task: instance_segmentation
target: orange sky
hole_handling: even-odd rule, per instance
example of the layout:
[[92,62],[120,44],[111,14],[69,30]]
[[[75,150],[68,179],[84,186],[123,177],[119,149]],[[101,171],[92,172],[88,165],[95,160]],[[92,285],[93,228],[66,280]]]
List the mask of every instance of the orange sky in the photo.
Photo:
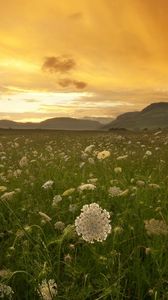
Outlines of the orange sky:
[[152,102],[164,101],[168,100],[168,1],[163,0],[24,0],[6,0],[0,2],[0,118],[4,118],[16,120],[37,120],[58,116],[82,117],[87,116],[102,116],[113,117],[123,112],[140,109]]

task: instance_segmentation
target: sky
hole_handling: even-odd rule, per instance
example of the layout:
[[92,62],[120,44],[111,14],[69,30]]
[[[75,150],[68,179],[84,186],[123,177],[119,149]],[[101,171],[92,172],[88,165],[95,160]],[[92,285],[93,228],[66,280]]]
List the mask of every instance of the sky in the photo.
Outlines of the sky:
[[0,119],[9,119],[19,121],[38,121],[54,117],[69,117],[82,118],[87,116],[92,117],[102,117],[113,118],[122,113],[129,111],[141,110],[152,102],[168,101],[168,0],[162,0],[21,0],[6,0],[0,2]]

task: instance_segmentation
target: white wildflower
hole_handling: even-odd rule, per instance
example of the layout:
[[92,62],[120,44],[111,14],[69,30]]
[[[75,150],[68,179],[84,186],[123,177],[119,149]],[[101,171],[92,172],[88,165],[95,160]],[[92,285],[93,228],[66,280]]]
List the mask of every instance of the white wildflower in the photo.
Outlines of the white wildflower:
[[39,210],[39,214],[45,222],[50,222],[52,219],[46,214],[40,211]]
[[49,180],[43,184],[42,187],[42,188],[47,189],[53,188],[52,187],[54,182],[51,180]]
[[124,160],[128,158],[128,155],[122,155],[124,156],[120,156],[115,159],[119,161],[121,160]]
[[152,218],[153,219],[147,220],[144,221],[145,227],[146,230],[148,235],[167,235],[168,233],[168,226],[163,220],[159,220]]
[[12,300],[12,296],[14,293],[11,287],[2,283],[0,283],[0,299],[6,299],[6,298],[10,300],[11,298]]
[[100,160],[103,160],[107,158],[111,155],[110,151],[106,150],[104,150],[102,151],[97,154],[97,158]]
[[90,243],[95,243],[93,242],[97,241],[101,242],[106,239],[108,235],[111,231],[110,218],[110,214],[105,209],[103,210],[97,203],[93,203],[89,205],[84,205],[82,209],[81,210],[81,215],[76,218],[75,223],[76,231],[78,235],[82,235],[82,238],[86,241]]
[[19,165],[21,168],[29,166],[28,165],[28,160],[26,156],[23,156],[19,162]]
[[56,207],[58,203],[62,201],[62,199],[61,195],[55,195],[53,199],[52,206],[55,207]]
[[108,192],[111,197],[115,197],[118,196],[123,192],[120,187],[114,186],[112,187],[110,187],[108,191]]
[[58,230],[63,231],[65,227],[65,224],[61,221],[57,221],[54,225],[55,229]]
[[96,145],[90,145],[86,147],[84,151],[85,152],[86,152],[90,153],[93,149],[95,146]]
[[151,156],[152,154],[153,153],[149,150],[147,150],[145,154],[147,156]]
[[39,289],[41,294],[43,298],[43,300],[52,300],[57,294],[57,285],[54,279],[50,279],[47,283],[47,280],[46,279],[42,281],[41,285],[39,285]]
[[7,200],[7,201],[12,199],[13,197],[16,193],[17,192],[13,191],[11,192],[7,192],[2,195],[1,198],[2,201]]
[[95,190],[96,188],[97,187],[93,184],[89,183],[85,184],[81,184],[78,188],[79,191],[90,190]]

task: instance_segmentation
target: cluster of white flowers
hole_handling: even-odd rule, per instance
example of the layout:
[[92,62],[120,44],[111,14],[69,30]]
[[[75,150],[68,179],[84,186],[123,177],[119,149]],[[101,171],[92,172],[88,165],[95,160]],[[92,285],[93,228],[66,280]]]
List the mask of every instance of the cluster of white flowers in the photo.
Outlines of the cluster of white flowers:
[[81,184],[78,188],[79,191],[90,190],[95,190],[96,188],[97,187],[93,184],[89,183],[85,184]]
[[12,300],[12,296],[14,293],[11,287],[7,285],[0,283],[0,299],[6,299],[6,298],[10,300],[11,298]]
[[56,207],[58,203],[62,201],[62,199],[61,195],[55,195],[53,198],[52,206],[55,207]]
[[87,146],[84,151],[85,152],[91,153],[90,152],[92,151],[95,146],[95,145],[92,144],[92,145]]
[[97,203],[93,203],[89,205],[84,205],[82,209],[81,210],[81,214],[76,218],[75,223],[76,231],[78,235],[81,235],[84,240],[90,243],[95,243],[93,242],[97,241],[101,242],[106,239],[108,235],[111,231],[110,218],[110,214],[106,210],[101,208]]
[[107,158],[111,155],[110,151],[106,150],[104,150],[102,151],[97,154],[97,158],[100,160],[103,160]]
[[26,156],[23,156],[19,162],[19,165],[21,168],[29,166],[28,165],[28,160]]
[[7,200],[7,201],[12,199],[13,197],[16,193],[15,191],[10,191],[12,192],[8,192],[4,193],[1,197],[2,202],[3,201]]
[[49,180],[43,184],[42,187],[42,188],[47,189],[53,188],[52,187],[54,182],[51,180]]
[[119,156],[115,159],[119,161],[124,160],[128,158],[128,155],[126,154],[127,155]]
[[115,197],[118,196],[123,192],[120,187],[114,186],[112,187],[110,187],[108,191],[108,192],[111,197]]
[[146,230],[148,235],[167,235],[168,233],[168,225],[162,220],[158,220],[153,218],[149,220],[145,220],[144,222],[145,224],[145,228]]
[[57,285],[54,279],[50,279],[47,283],[47,280],[46,279],[42,281],[41,285],[39,285],[39,290],[43,298],[43,300],[52,300],[57,294]]
[[40,217],[41,216],[44,223],[49,222],[52,220],[48,215],[40,211],[39,212]]

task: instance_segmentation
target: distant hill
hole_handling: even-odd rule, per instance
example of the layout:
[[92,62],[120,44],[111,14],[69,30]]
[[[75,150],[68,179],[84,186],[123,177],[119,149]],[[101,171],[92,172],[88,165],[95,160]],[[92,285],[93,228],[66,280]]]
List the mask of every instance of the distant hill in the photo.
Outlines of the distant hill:
[[121,128],[132,129],[143,129],[147,128],[149,129],[164,128],[168,127],[168,102],[161,102],[159,103],[153,103],[148,106],[141,111],[132,112],[128,112],[120,115],[113,121],[106,125],[105,125],[103,129]]
[[29,122],[25,123],[12,121],[8,120],[0,120],[0,128],[11,129],[46,129],[65,130],[97,130],[101,128],[102,124],[97,121],[81,119],[70,118],[66,118],[62,117],[63,118],[54,118],[48,119],[39,123],[33,123]]

